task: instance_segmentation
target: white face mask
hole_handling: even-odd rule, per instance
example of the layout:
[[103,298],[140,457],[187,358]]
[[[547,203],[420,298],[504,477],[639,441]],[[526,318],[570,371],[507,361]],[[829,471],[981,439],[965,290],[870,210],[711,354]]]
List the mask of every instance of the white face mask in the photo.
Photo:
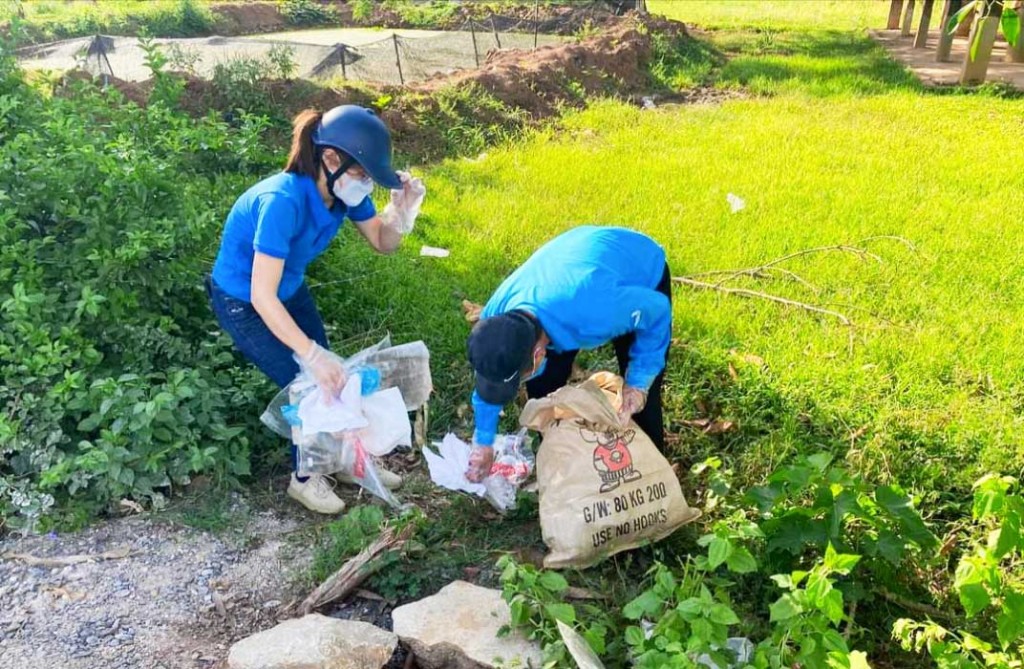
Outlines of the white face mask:
[[373,181],[368,176],[362,179],[355,178],[345,172],[335,183],[333,189],[333,194],[346,205],[350,207],[354,207],[358,205],[368,196],[373,192]]

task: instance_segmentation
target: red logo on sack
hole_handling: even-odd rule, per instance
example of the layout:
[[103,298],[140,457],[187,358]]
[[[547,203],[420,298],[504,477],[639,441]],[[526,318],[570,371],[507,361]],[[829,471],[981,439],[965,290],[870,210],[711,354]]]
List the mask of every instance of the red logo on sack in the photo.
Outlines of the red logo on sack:
[[599,492],[605,493],[615,489],[622,483],[629,483],[642,478],[642,474],[634,468],[633,458],[628,446],[635,436],[635,431],[629,428],[621,433],[613,430],[599,430],[581,425],[579,432],[585,442],[598,444],[593,452],[593,464],[602,482]]

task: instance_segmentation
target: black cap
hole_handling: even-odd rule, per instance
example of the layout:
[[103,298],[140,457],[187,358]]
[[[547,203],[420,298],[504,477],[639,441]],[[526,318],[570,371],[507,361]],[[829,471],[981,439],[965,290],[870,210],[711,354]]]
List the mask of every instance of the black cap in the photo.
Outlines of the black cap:
[[476,390],[480,397],[490,404],[503,405],[514,399],[518,392],[522,371],[532,360],[532,350],[539,337],[539,325],[529,316],[520,310],[506,313],[483,319],[473,328],[468,341],[469,360],[476,374]]

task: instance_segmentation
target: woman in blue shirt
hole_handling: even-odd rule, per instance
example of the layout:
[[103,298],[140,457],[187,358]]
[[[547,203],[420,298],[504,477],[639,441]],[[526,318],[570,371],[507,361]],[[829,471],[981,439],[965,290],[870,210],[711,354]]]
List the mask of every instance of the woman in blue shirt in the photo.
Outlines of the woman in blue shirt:
[[[299,373],[298,357],[322,387],[336,395],[345,383],[345,371],[336,357],[327,353],[328,344],[323,323],[304,280],[307,265],[326,250],[347,217],[374,250],[388,255],[397,249],[404,235],[411,231],[425,193],[422,181],[391,168],[392,147],[389,130],[370,109],[348,104],[323,113],[308,109],[294,119],[292,144],[284,171],[258,182],[236,201],[226,220],[221,245],[207,288],[219,323],[243,355],[283,389]],[[339,513],[345,506],[324,476],[298,477],[294,472],[287,492],[306,507],[322,513]],[[375,182],[391,190],[391,201],[379,215],[370,197]],[[382,471],[385,484],[399,485],[399,477]]]

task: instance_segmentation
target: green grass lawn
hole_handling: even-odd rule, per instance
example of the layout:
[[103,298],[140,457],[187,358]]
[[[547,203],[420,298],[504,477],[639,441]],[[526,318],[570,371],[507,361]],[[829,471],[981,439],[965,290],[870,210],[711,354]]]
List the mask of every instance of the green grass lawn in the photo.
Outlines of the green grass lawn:
[[[571,226],[591,222],[632,226],[651,234],[665,246],[676,274],[751,266],[815,245],[852,244],[872,236],[902,236],[915,247],[883,238],[866,244],[883,262],[839,254],[806,257],[785,265],[816,287],[780,282],[745,285],[837,309],[852,318],[856,326],[767,303],[677,288],[675,306],[677,341],[669,374],[668,413],[686,462],[714,453],[734,454],[752,480],[793,453],[826,449],[846,454],[852,466],[873,479],[898,479],[930,494],[960,499],[975,477],[987,470],[1018,473],[1023,462],[1024,365],[1017,349],[1024,333],[1024,263],[1011,199],[1024,185],[1002,132],[1018,126],[1024,102],[983,95],[927,92],[852,26],[882,17],[883,2],[858,3],[722,3],[676,2],[650,3],[679,17],[732,27],[711,33],[707,47],[727,60],[709,76],[718,86],[739,87],[757,96],[714,106],[669,106],[649,113],[617,102],[601,103],[522,143],[491,151],[480,160],[456,160],[427,168],[430,195],[416,235],[398,259],[374,259],[359,250],[344,249],[320,272],[322,281],[346,281],[356,262],[368,279],[320,289],[321,298],[349,320],[339,331],[392,328],[399,337],[425,337],[435,353],[440,405],[434,428],[468,425],[456,416],[470,389],[459,300],[484,301],[503,276],[546,240]],[[680,422],[707,415],[734,420],[740,428],[719,437],[702,436]],[[771,43],[744,26],[772,4],[772,19],[788,25]],[[452,249],[451,259],[435,260],[415,257],[420,242]],[[746,199],[746,210],[732,215],[725,199],[730,191]],[[764,369],[743,360],[747,352],[765,359]],[[384,293],[393,309],[370,309]],[[800,8],[818,6],[813,22]]]

